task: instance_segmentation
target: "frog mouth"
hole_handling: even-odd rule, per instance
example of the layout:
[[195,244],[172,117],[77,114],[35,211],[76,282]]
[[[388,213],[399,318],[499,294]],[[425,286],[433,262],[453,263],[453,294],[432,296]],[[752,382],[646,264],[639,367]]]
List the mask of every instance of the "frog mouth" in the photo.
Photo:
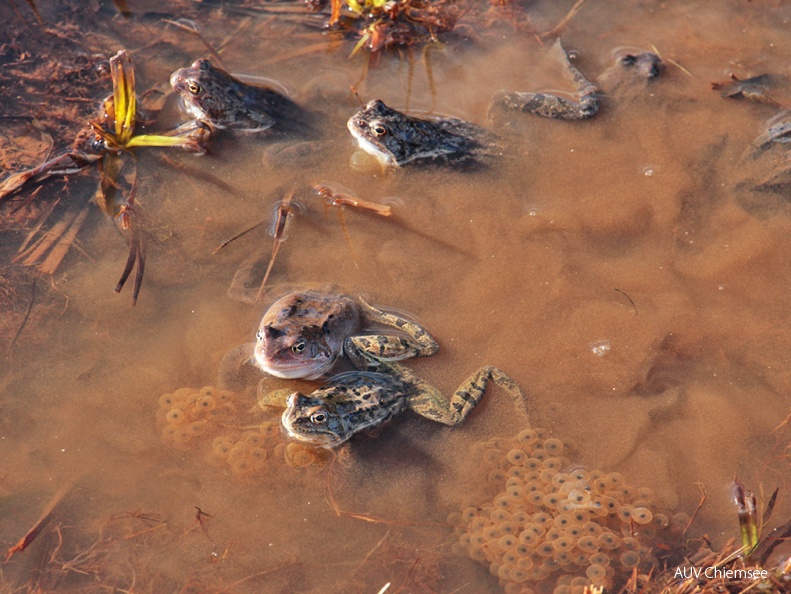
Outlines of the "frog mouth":
[[280,353],[282,360],[274,361],[267,357],[265,346],[262,342],[256,342],[253,359],[256,366],[267,374],[284,379],[316,379],[326,374],[336,361],[337,356],[331,356],[327,353],[327,358],[315,357],[309,359],[289,358]]
[[331,368],[334,363],[334,359],[313,362],[306,364],[303,362],[296,362],[292,364],[285,363],[273,363],[260,356],[256,353],[255,359],[258,367],[270,375],[285,379],[316,379],[322,376]]

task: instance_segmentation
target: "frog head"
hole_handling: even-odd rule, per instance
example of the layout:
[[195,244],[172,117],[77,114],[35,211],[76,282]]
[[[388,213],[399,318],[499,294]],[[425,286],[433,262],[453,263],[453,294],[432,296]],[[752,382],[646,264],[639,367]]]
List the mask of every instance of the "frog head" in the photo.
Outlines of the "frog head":
[[353,432],[348,431],[341,416],[337,411],[332,401],[302,394],[294,391],[287,400],[287,407],[282,416],[282,425],[290,438],[319,447],[332,448],[341,444],[350,438]]
[[256,336],[254,355],[257,365],[266,372],[277,377],[290,379],[295,378],[315,379],[325,374],[334,364],[340,353],[339,349],[327,343],[326,335],[319,327],[309,326],[296,329],[292,327],[285,328],[263,323]]

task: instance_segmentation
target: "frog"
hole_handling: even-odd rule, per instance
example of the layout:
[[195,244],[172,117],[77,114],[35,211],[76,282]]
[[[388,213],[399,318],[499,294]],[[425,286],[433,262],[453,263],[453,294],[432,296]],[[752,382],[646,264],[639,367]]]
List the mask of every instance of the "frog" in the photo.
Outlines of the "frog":
[[728,82],[711,82],[711,89],[721,91],[722,97],[730,99],[741,99],[778,108],[784,109],[783,103],[777,100],[776,96],[788,95],[789,81],[787,77],[767,73],[754,76],[744,79],[739,78],[736,74],[730,73]]
[[370,101],[347,121],[347,127],[361,149],[373,156],[385,167],[398,167],[408,164],[421,163],[452,164],[469,163],[484,155],[493,155],[499,151],[496,136],[473,123],[461,119],[445,117],[419,117],[408,115],[388,106],[378,98]]
[[170,76],[170,83],[173,89],[181,98],[186,111],[195,119],[196,124],[206,125],[213,129],[230,129],[245,132],[259,132],[271,129],[297,133],[307,133],[310,129],[308,113],[280,91],[270,87],[243,82],[222,69],[215,67],[208,59],[197,59],[191,66],[177,70]]
[[[338,292],[333,286],[290,292],[274,302],[265,313],[260,323],[253,352],[254,363],[260,369],[273,376],[289,379],[316,379],[330,371],[342,354],[349,338],[354,336],[356,345],[365,344],[381,360],[394,361],[413,357],[430,356],[436,353],[439,347],[435,340],[419,325],[393,313],[386,312],[369,304],[360,297],[355,298]],[[360,336],[364,328],[377,326],[395,330],[399,335],[377,334]]]
[[514,380],[497,367],[484,366],[468,377],[448,400],[437,389],[418,377],[406,367],[380,357],[367,338],[353,336],[346,339],[344,349],[352,362],[358,369],[332,376],[324,386],[307,395],[297,392],[290,393],[280,422],[288,438],[320,448],[333,449],[345,443],[356,434],[380,427],[408,409],[427,419],[452,427],[462,424],[485,395],[488,385],[493,382],[511,394],[520,409],[524,404],[524,393]]
[[664,63],[659,55],[653,52],[645,51],[633,52],[620,50],[616,50],[613,65],[606,70],[596,79],[598,86],[606,90],[607,94],[621,93],[623,87],[637,83],[651,81],[661,76],[665,69]]
[[559,39],[557,39],[550,50],[554,57],[563,64],[567,75],[573,82],[579,97],[579,101],[574,101],[550,94],[529,92],[499,91],[491,100],[489,109],[490,119],[500,109],[515,110],[530,113],[544,117],[565,120],[578,120],[591,118],[598,113],[599,107],[598,91],[595,85],[586,79],[580,71],[572,65]]
[[571,63],[560,39],[556,39],[549,53],[564,66],[566,74],[574,84],[579,100],[575,101],[550,94],[529,92],[500,91],[492,98],[489,108],[489,118],[493,120],[503,111],[512,110],[520,111],[544,117],[562,120],[582,120],[592,118],[600,111],[600,87],[607,88],[610,94],[623,85],[634,80],[650,80],[659,76],[664,70],[663,62],[657,54],[650,52],[617,52],[614,64],[598,77],[597,84],[591,82]]
[[[774,194],[787,201],[788,192],[791,187],[791,120],[783,113],[780,118],[774,118],[769,124],[765,132],[753,141],[742,158],[742,167],[738,169],[739,177],[735,187],[740,192],[757,192],[763,195],[765,200],[766,194]],[[763,200],[758,198],[758,203]]]

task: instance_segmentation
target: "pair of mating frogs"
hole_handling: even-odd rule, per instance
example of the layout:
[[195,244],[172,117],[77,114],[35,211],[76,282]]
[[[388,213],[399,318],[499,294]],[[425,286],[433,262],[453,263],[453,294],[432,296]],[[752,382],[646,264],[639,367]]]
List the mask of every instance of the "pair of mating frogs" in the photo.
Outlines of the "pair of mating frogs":
[[[347,127],[362,149],[373,156],[384,166],[396,167],[412,163],[457,163],[474,160],[479,156],[500,154],[502,150],[495,135],[474,124],[459,119],[438,117],[422,118],[410,116],[389,107],[379,99],[370,102],[348,120]],[[248,131],[294,128],[295,123],[305,129],[310,117],[306,111],[274,89],[244,83],[212,65],[208,60],[198,60],[189,67],[175,71],[170,80],[172,87],[181,97],[188,112],[199,122],[214,128],[226,128]],[[563,65],[579,96],[578,101],[543,93],[502,91],[494,96],[490,108],[490,116],[500,110],[515,110],[557,119],[572,120],[590,118],[599,110],[598,90],[571,63],[558,39],[550,51]],[[600,78],[609,86],[618,86],[624,77],[644,79],[656,78],[662,70],[661,60],[655,53],[644,53],[619,55],[615,65]]]
[[[332,448],[344,443],[356,433],[379,426],[408,409],[431,420],[451,426],[461,424],[483,397],[490,380],[502,387],[523,405],[523,392],[512,379],[496,367],[484,366],[463,382],[450,400],[396,361],[435,354],[439,347],[432,337],[420,326],[402,317],[373,307],[360,298],[355,299],[328,288],[293,292],[279,299],[266,312],[260,325],[254,350],[255,364],[266,372],[277,377],[315,379],[329,372],[344,353],[357,369],[330,377],[323,387],[307,395],[295,392],[288,396],[281,422],[290,438],[321,447]],[[386,327],[389,334],[364,334],[365,330],[372,327]]]

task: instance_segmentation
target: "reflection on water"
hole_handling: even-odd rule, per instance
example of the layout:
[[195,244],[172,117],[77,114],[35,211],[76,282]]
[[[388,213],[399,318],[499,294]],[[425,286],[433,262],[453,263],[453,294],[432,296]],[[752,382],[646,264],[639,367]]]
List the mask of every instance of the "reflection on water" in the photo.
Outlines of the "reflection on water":
[[[146,277],[137,306],[111,292],[126,257],[125,239],[93,211],[64,264],[51,280],[6,266],[28,229],[4,205],[2,291],[9,312],[0,323],[6,357],[2,370],[0,499],[3,541],[10,546],[29,530],[61,485],[75,483],[29,550],[15,555],[0,577],[11,592],[38,583],[43,589],[98,591],[100,583],[131,591],[236,592],[376,592],[388,582],[406,592],[502,592],[496,576],[465,555],[455,556],[448,514],[472,503],[470,480],[483,482],[492,469],[470,470],[466,462],[475,445],[517,435],[527,424],[503,392],[493,388],[465,424],[453,430],[406,413],[375,437],[363,436],[324,461],[291,450],[254,409],[254,377],[225,416],[200,412],[183,424],[157,399],[184,386],[213,386],[225,352],[251,340],[265,305],[230,301],[225,293],[238,266],[257,251],[266,263],[273,241],[262,229],[244,236],[214,255],[214,247],[259,220],[271,221],[274,206],[292,186],[301,205],[271,273],[269,300],[293,287],[327,282],[414,314],[441,344],[440,354],[408,365],[447,394],[481,365],[498,365],[525,387],[532,423],[578,444],[573,464],[618,473],[654,492],[651,510],[694,512],[704,484],[708,497],[691,530],[720,544],[738,532],[728,489],[735,473],[754,489],[782,487],[775,518],[788,519],[786,433],[772,432],[788,414],[789,210],[783,193],[752,192],[744,184],[744,153],[779,107],[724,98],[709,83],[767,72],[787,75],[789,7],[777,2],[726,2],[587,3],[564,29],[564,47],[577,51],[576,66],[593,80],[606,71],[617,48],[657,49],[667,64],[663,76],[644,86],[608,85],[601,113],[586,122],[560,122],[516,114],[496,130],[508,147],[502,159],[481,170],[461,172],[437,168],[359,171],[348,166],[354,147],[344,122],[360,106],[347,89],[354,82],[361,97],[484,123],[489,99],[497,90],[573,90],[536,36],[496,22],[471,21],[470,38],[433,49],[410,66],[395,53],[381,57],[362,79],[363,57],[346,60],[353,44],[296,51],[326,41],[320,32],[303,28],[293,16],[189,7],[230,71],[278,79],[326,120],[321,156],[301,170],[264,157],[266,136],[223,135],[206,155],[139,153],[138,201],[144,209],[149,237]],[[199,39],[163,26],[151,5],[123,24],[110,7],[88,13],[80,27],[106,44],[108,57],[122,44],[132,51],[141,84],[166,81],[171,71],[207,54]],[[389,219],[347,207],[345,220],[353,253],[336,214],[308,189],[317,180],[394,208]],[[530,18],[538,29],[550,29],[574,3],[531,3]],[[65,187],[53,183],[35,195],[43,203]],[[292,388],[294,383],[269,377],[268,389]],[[56,24],[55,7],[40,6],[44,21]],[[22,26],[19,16],[4,4],[4,21]],[[91,192],[68,196],[81,204]]]

